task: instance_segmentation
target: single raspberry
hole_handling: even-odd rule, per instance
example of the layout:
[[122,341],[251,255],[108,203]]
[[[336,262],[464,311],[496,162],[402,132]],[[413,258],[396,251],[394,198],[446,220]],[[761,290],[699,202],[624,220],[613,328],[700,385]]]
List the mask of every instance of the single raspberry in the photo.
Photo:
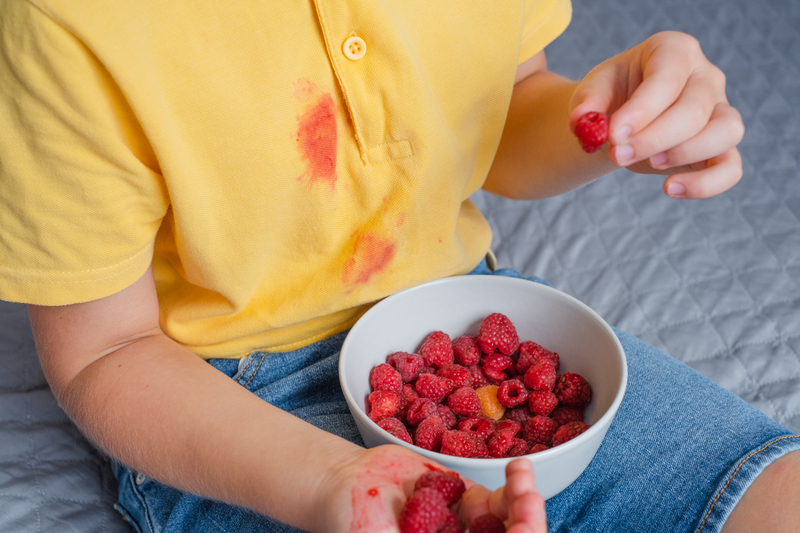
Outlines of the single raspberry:
[[530,411],[527,405],[524,405],[519,407],[508,409],[505,414],[505,420],[513,420],[518,422],[522,425],[526,421],[534,416]]
[[441,367],[437,372],[437,375],[441,377],[445,377],[452,380],[456,387],[472,386],[472,374],[466,367],[456,364],[452,364]]
[[450,337],[446,333],[439,331],[435,331],[427,336],[421,345],[418,351],[422,357],[426,366],[432,366],[441,367],[454,363],[454,356]]
[[388,417],[378,421],[378,426],[399,439],[410,444],[413,444],[412,439],[404,424],[399,419],[392,417]]
[[449,509],[443,496],[433,488],[423,488],[412,493],[406,501],[400,513],[398,524],[401,533],[437,533],[447,522]]
[[497,350],[506,355],[511,355],[516,351],[519,345],[519,338],[516,330],[510,319],[504,315],[499,313],[493,313],[486,317],[479,326],[478,341],[484,353],[488,354],[492,354]]
[[505,355],[498,353],[497,353],[484,357],[482,364],[483,372],[489,380],[495,384],[499,384],[506,380],[510,376],[503,370],[511,369],[514,364],[513,360],[507,355]]
[[489,458],[489,453],[488,448],[485,442],[476,439],[476,443],[472,458]]
[[457,430],[448,430],[443,435],[441,448],[440,452],[444,454],[459,457],[471,457],[475,446],[475,439],[470,433]]
[[584,412],[582,408],[567,406],[558,406],[549,416],[555,421],[558,426],[560,426],[573,421],[583,421]]
[[412,403],[408,408],[406,414],[406,419],[410,426],[418,426],[423,420],[432,416],[438,416],[437,404],[434,401],[427,398],[419,398]]
[[517,457],[529,454],[529,447],[526,441],[519,438],[515,438],[514,443],[512,447],[508,452],[507,457]]
[[540,452],[545,450],[550,449],[550,447],[546,445],[542,444],[536,444],[532,446],[531,445],[529,452],[531,454]]
[[368,400],[370,407],[369,418],[375,422],[394,415],[399,411],[400,403],[398,396],[394,393],[389,391],[375,391],[368,396]]
[[533,362],[526,372],[523,379],[526,386],[532,391],[541,390],[548,391],[552,391],[556,382],[556,373],[553,361],[546,358],[540,358]]
[[528,406],[530,411],[536,415],[548,416],[558,405],[558,400],[555,394],[549,391],[531,391],[528,396]]
[[447,405],[456,415],[471,416],[479,416],[482,412],[481,403],[475,390],[470,387],[461,387],[453,392],[447,399]]
[[552,437],[552,446],[557,446],[576,437],[588,429],[588,425],[581,421],[573,421],[561,426]]
[[470,432],[481,442],[486,442],[490,436],[494,433],[494,426],[492,420],[478,416],[472,416],[474,417],[469,417],[459,422],[458,426],[460,430]]
[[437,368],[432,366],[424,366],[420,372],[420,375],[425,374],[436,374],[437,370]]
[[452,505],[456,503],[460,500],[466,489],[464,482],[457,474],[450,474],[439,471],[435,471],[426,473],[419,477],[415,483],[414,487],[414,491],[427,487],[438,491],[444,498],[448,505]]
[[489,455],[494,458],[499,458],[506,457],[509,451],[514,445],[515,436],[511,431],[496,431],[487,443],[487,446],[489,451]]
[[433,451],[437,451],[441,448],[442,438],[445,432],[447,431],[442,420],[437,416],[432,416],[423,420],[418,426],[414,436],[414,443],[421,448]]
[[431,374],[423,373],[416,379],[415,388],[422,398],[428,398],[436,402],[440,402],[454,390],[453,383],[450,379]]
[[442,404],[437,404],[436,407],[439,416],[442,420],[445,426],[448,430],[456,428],[457,422],[457,418],[450,408]]
[[383,363],[374,367],[370,373],[369,381],[373,391],[383,390],[384,391],[390,391],[400,395],[403,385],[400,373],[387,363]]
[[467,368],[470,372],[472,377],[472,386],[476,389],[486,385],[490,384],[488,379],[482,369],[480,365],[473,365]]
[[519,357],[516,364],[516,368],[519,373],[524,375],[527,370],[534,361],[539,358],[544,357],[551,359],[555,364],[555,369],[558,370],[560,366],[560,360],[558,354],[548,350],[533,341],[525,341],[520,344],[519,351]]
[[463,335],[455,340],[452,344],[455,360],[462,365],[466,366],[470,366],[478,364],[482,355],[482,351],[477,336]]
[[410,383],[419,376],[424,366],[424,361],[421,355],[403,352],[396,352],[388,356],[387,362],[399,372],[404,383]]
[[438,533],[464,533],[464,527],[456,513],[449,509],[448,510],[447,518],[444,525],[438,530]]
[[416,400],[420,398],[419,394],[416,390],[412,384],[408,383],[403,386],[402,392],[406,399],[409,404]]
[[497,421],[502,418],[507,408],[501,404],[497,397],[497,392],[500,386],[494,385],[488,385],[476,389],[476,393],[480,401],[483,415]]
[[516,379],[509,379],[500,384],[498,391],[498,400],[507,407],[516,407],[525,403],[528,397],[528,392],[523,383]]
[[496,424],[495,429],[496,432],[506,431],[510,431],[515,437],[519,434],[522,429],[522,423],[512,420],[506,418]]
[[504,533],[506,530],[505,526],[502,520],[491,514],[485,514],[474,519],[469,525],[468,529],[469,533]]
[[532,446],[536,444],[541,444],[550,445],[553,436],[557,429],[555,422],[551,419],[545,416],[537,415],[526,422],[523,426],[523,435],[525,440]]
[[559,377],[553,391],[561,404],[576,407],[584,407],[590,403],[592,394],[591,388],[588,382],[579,374],[567,372]]
[[606,114],[601,112],[588,112],[581,116],[577,121],[575,125],[574,132],[579,139],[583,150],[587,153],[592,153],[596,151],[606,142],[608,134],[608,119]]

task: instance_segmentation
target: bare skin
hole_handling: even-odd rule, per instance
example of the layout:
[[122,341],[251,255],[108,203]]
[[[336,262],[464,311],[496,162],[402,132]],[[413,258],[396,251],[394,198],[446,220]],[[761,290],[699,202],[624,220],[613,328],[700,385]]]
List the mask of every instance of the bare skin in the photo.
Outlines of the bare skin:
[[[396,532],[397,508],[418,475],[430,468],[430,461],[400,447],[388,446],[366,450],[316,428],[258,399],[165,335],[160,329],[158,301],[151,268],[133,285],[105,298],[61,307],[28,306],[37,347],[48,382],[64,410],[91,439],[111,455],[143,473],[181,489],[250,508],[309,531]],[[541,198],[570,190],[623,165],[639,172],[671,175],[664,182],[664,191],[677,198],[705,198],[727,190],[741,178],[741,162],[736,146],[744,133],[740,117],[725,99],[724,76],[706,60],[692,37],[666,31],[601,64],[580,82],[569,81],[548,72],[543,52],[520,65],[503,136],[484,188],[512,198]],[[530,464],[523,460],[510,463],[505,487],[493,492],[475,484],[466,493],[458,513],[466,520],[489,511],[508,522],[510,533],[545,533],[544,502],[536,490]],[[611,149],[584,155],[570,129],[576,118],[586,111],[604,111],[610,114]],[[756,507],[763,502],[757,489],[752,499]]]

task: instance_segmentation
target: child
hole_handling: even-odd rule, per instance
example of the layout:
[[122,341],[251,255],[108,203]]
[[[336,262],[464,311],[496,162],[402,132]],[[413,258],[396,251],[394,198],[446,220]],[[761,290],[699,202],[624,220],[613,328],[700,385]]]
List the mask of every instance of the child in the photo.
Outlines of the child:
[[[121,513],[141,531],[395,531],[397,513],[415,478],[428,469],[420,455],[392,446],[363,450],[337,386],[335,361],[344,333],[374,300],[439,277],[485,271],[491,231],[468,197],[479,188],[514,198],[540,198],[569,190],[623,165],[640,172],[668,174],[664,191],[675,198],[704,198],[723,192],[740,178],[741,119],[725,99],[724,78],[688,35],[661,33],[599,66],[578,84],[548,73],[543,48],[565,28],[571,15],[568,0],[460,4],[414,1],[384,4],[364,2],[121,2],[113,3],[8,0],[0,8],[3,40],[0,62],[0,298],[27,303],[44,372],[60,404],[86,434],[118,461]],[[620,332],[630,365],[629,393],[595,461],[572,487],[547,503],[552,526],[567,530],[721,530],[747,529],[767,502],[778,506],[793,490],[777,490],[800,473],[797,439],[781,427],[659,352]],[[512,532],[546,531],[546,517],[528,462],[511,463],[503,490],[471,487],[458,511],[465,521],[488,511],[506,520]],[[610,150],[584,155],[571,132],[576,119],[589,110],[610,113]],[[377,488],[380,498],[363,498],[363,487]]]

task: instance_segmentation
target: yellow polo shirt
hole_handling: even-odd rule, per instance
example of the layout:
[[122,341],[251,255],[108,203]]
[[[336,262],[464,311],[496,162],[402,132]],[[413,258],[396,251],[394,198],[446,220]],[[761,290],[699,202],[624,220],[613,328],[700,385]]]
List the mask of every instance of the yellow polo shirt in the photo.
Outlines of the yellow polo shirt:
[[129,286],[153,263],[164,332],[203,357],[238,357],[256,349],[286,352],[350,327],[369,304],[395,292],[436,278],[469,272],[485,255],[492,237],[487,222],[467,198],[482,186],[501,135],[517,64],[540,51],[567,26],[572,11],[568,0],[464,0],[225,2],[172,0],[4,0],[0,5],[0,299],[45,305],[61,305],[101,298]]

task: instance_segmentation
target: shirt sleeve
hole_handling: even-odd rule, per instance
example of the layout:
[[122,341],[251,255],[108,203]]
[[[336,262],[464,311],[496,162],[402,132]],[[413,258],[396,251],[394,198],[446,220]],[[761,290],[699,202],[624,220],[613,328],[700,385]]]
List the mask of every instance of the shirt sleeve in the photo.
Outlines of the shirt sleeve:
[[170,202],[155,154],[124,95],[95,53],[81,40],[30,3],[20,0],[0,2],[0,188],[0,299],[42,305],[61,305],[101,298],[125,288],[141,276],[151,262],[155,237]]
[[520,64],[541,51],[565,30],[571,21],[572,9],[570,0],[526,0],[526,14],[519,59]]

